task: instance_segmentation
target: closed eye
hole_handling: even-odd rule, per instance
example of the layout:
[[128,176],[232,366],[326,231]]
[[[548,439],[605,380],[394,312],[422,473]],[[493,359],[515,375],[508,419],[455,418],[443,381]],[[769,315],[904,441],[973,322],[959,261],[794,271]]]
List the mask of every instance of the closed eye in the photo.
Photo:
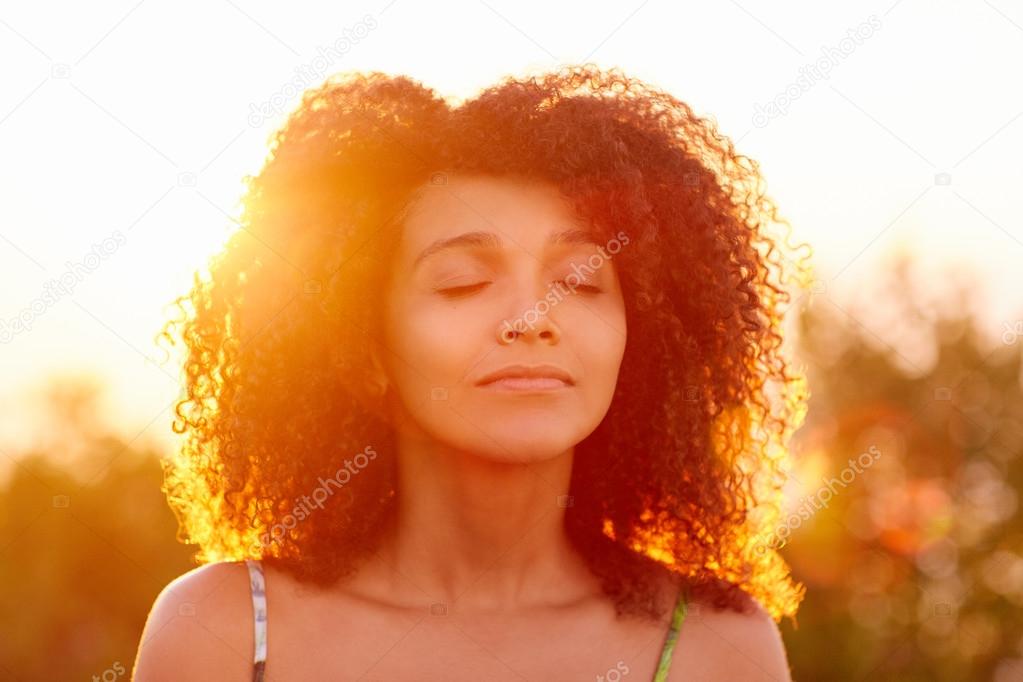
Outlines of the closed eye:
[[[491,282],[480,282],[474,284],[442,289],[438,289],[437,293],[450,298],[457,298],[467,296],[480,290]],[[598,294],[603,293],[602,289],[592,285],[580,284],[575,286],[574,291],[579,291],[589,294]],[[562,284],[569,288],[572,288],[563,280],[557,280],[555,284]]]
[[[603,292],[603,290],[596,286],[583,284],[575,285],[575,291],[580,291],[591,294],[598,294]],[[569,289],[573,288],[564,280],[557,280],[555,284],[562,284]]]
[[474,284],[442,289],[438,289],[437,293],[450,298],[455,298],[471,294],[489,284],[491,282],[482,282]]

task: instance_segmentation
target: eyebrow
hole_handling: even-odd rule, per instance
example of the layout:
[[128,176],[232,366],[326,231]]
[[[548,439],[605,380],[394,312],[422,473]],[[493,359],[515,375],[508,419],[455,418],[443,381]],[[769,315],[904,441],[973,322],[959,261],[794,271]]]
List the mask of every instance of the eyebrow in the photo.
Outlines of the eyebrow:
[[[457,248],[501,248],[502,240],[498,235],[491,232],[474,231],[461,234],[454,237],[437,240],[424,249],[416,258],[412,265],[413,269],[428,257],[445,250]],[[600,245],[592,233],[581,229],[569,229],[550,236],[547,243],[551,245],[571,244],[592,245]]]

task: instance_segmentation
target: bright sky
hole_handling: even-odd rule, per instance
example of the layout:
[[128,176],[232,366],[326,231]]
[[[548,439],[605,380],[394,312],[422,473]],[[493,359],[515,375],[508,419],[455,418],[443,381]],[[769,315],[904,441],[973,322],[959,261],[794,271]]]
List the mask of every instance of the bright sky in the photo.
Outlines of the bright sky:
[[[192,275],[229,234],[243,175],[257,172],[274,128],[300,99],[293,86],[309,87],[334,70],[356,69],[408,74],[445,94],[469,95],[506,74],[526,74],[573,61],[619,67],[669,91],[718,123],[744,154],[760,161],[771,194],[793,225],[795,240],[812,243],[826,293],[869,289],[874,270],[897,245],[914,252],[931,270],[948,263],[973,270],[992,339],[1022,318],[1020,269],[1023,239],[1018,203],[1023,180],[1023,90],[1015,84],[1023,57],[1023,8],[1010,2],[893,0],[862,3],[680,3],[657,0],[605,3],[505,2],[417,3],[406,0],[363,2],[128,2],[5,5],[0,12],[0,59],[6,65],[0,96],[0,420],[0,455],[45,438],[25,403],[41,380],[60,372],[93,372],[110,385],[105,413],[113,428],[140,442],[169,442],[170,405],[178,392],[176,367],[152,363],[159,353],[152,339],[170,310],[163,306],[188,288]],[[264,102],[274,102],[272,119],[254,114]],[[924,285],[941,288],[942,278],[933,274]],[[783,113],[767,106],[785,97]],[[13,328],[20,315],[31,329]]]

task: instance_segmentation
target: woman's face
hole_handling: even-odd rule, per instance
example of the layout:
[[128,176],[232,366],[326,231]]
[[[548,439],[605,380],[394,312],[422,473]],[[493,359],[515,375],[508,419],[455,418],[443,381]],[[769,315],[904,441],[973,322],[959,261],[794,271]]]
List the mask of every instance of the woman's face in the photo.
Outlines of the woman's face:
[[[612,255],[621,246],[597,243],[553,185],[508,178],[447,175],[445,184],[427,184],[406,219],[385,299],[384,361],[400,426],[442,445],[496,460],[522,462],[543,460],[562,454],[590,434],[605,416],[613,395],[626,342],[625,306]],[[517,365],[531,367],[547,364],[570,381],[547,378],[515,379],[481,385],[487,375]]]

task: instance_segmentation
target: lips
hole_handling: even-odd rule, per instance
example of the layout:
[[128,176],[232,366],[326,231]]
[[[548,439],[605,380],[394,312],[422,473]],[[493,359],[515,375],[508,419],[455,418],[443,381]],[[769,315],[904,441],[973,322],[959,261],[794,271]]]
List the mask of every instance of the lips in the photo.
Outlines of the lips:
[[512,384],[518,383],[522,385],[529,385],[530,381],[539,385],[543,384],[545,379],[547,384],[551,384],[552,380],[559,381],[566,385],[574,385],[574,379],[566,370],[554,365],[545,364],[528,366],[524,365],[514,365],[508,366],[486,375],[479,380],[476,384],[482,386],[503,380],[507,383]]

